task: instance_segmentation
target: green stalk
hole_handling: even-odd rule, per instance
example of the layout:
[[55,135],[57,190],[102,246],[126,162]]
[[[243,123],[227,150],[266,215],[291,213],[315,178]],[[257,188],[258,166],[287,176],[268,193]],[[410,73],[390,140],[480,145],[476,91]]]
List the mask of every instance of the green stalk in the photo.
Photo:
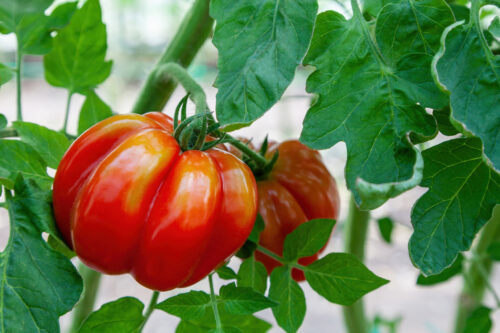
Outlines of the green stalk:
[[500,205],[497,205],[493,211],[492,217],[483,228],[481,232],[478,240],[473,249],[475,259],[471,261],[467,269],[463,272],[464,278],[464,285],[458,301],[455,322],[455,333],[462,333],[465,326],[465,321],[474,309],[481,305],[485,291],[489,284],[488,280],[491,273],[493,263],[487,254],[487,250],[490,244],[500,240]]
[[141,332],[155,308],[158,300],[159,294],[159,292],[158,291],[154,291],[153,293],[149,304],[144,315],[144,318],[142,323],[139,329],[139,332]]
[[0,138],[15,137],[19,136],[18,135],[17,131],[15,129],[8,127],[6,128],[0,129]]
[[[361,211],[356,205],[354,197],[351,195],[348,217],[345,226],[345,252],[350,253],[358,257],[362,262],[364,258],[364,252],[368,229],[368,225],[370,220],[370,215],[369,211]],[[348,333],[368,333],[368,326],[364,310],[363,300],[361,299],[352,305],[343,307],[344,319]]]
[[65,133],[67,132],[67,128],[69,116],[71,101],[73,94],[70,90],[68,93],[67,101],[66,105],[64,122],[62,131]]
[[82,277],[84,284],[84,291],[82,297],[73,311],[73,317],[70,332],[76,332],[82,323],[94,309],[94,305],[99,285],[101,274],[95,271],[83,264],[79,264],[79,272]]
[[158,77],[156,70],[160,65],[172,62],[175,62],[184,67],[188,67],[211,32],[213,24],[213,20],[209,15],[209,0],[195,0],[190,10],[185,18],[171,43],[165,51],[155,67],[148,77],[146,82],[141,91],[138,99],[131,112],[142,114],[151,111],[159,111],[163,109],[176,87],[177,82],[171,78]]
[[218,311],[217,302],[214,290],[213,283],[213,273],[210,273],[208,277],[209,280],[210,290],[211,303],[213,310],[216,323],[216,326],[217,332],[222,332],[222,326],[220,316]]
[[[17,53],[16,75],[17,99],[17,120],[21,121],[23,120],[22,111],[22,99],[21,90],[22,86],[21,82],[22,78],[22,69],[23,55],[22,53],[19,49]],[[19,46],[19,41],[18,44]]]

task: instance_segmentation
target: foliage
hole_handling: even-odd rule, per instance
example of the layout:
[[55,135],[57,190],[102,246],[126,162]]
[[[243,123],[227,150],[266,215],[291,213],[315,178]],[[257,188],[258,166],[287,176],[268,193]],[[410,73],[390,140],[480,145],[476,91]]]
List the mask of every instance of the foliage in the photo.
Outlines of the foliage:
[[[487,29],[480,9],[486,5],[500,6],[498,0],[447,1],[441,0],[365,0],[361,9],[356,0],[351,0],[352,18],[333,11],[319,13],[317,0],[289,1],[273,0],[209,1],[196,0],[187,20],[205,15],[208,23],[215,19],[213,42],[219,52],[216,105],[217,125],[212,118],[209,127],[213,136],[252,124],[278,102],[293,79],[298,65],[309,66],[312,71],[307,80],[306,91],[315,97],[304,119],[300,140],[311,148],[327,149],[343,141],[347,147],[346,183],[361,210],[370,210],[419,185],[427,189],[415,204],[411,213],[413,232],[409,244],[409,256],[420,272],[417,285],[431,286],[463,274],[469,248],[500,200],[500,60],[499,56],[500,20],[494,17]],[[313,254],[324,247],[336,221],[317,218],[301,225],[285,238],[283,257],[267,253],[282,264],[271,273],[253,256],[265,223],[259,216],[249,238],[237,255],[244,259],[237,270],[224,265],[215,271],[224,282],[218,293],[190,290],[147,307],[134,297],[124,297],[104,305],[85,319],[78,332],[140,331],[154,308],[181,318],[176,332],[267,332],[272,325],[254,315],[265,309],[271,310],[278,325],[287,332],[298,332],[306,315],[306,299],[302,286],[291,277],[292,268],[303,270],[310,288],[332,303],[348,306],[389,282],[370,271],[356,256],[348,253],[329,253],[307,267],[299,264],[297,259]],[[67,116],[62,132],[22,120],[19,89],[18,121],[0,115],[0,189],[6,201],[0,206],[9,210],[10,238],[0,257],[0,326],[2,332],[59,332],[58,318],[75,306],[82,294],[83,282],[69,259],[75,255],[65,244],[54,223],[51,199],[52,178],[48,169],[56,169],[73,136],[66,132]],[[42,55],[47,83],[68,90],[68,109],[73,93],[86,95],[79,114],[77,135],[114,113],[95,91],[111,74],[112,61],[107,59],[107,35],[99,0],[68,2],[55,6],[52,0],[1,0],[0,5],[0,34],[16,34],[17,56],[15,69],[0,63],[0,87],[15,78],[20,84],[23,55]],[[496,308],[479,307],[467,315],[464,332],[487,332],[492,328],[491,314]],[[500,261],[500,237],[492,237],[482,250],[489,260]],[[194,44],[201,45],[209,32],[181,31],[195,25],[183,24],[180,31]],[[383,239],[390,243],[393,223],[388,217],[377,221]],[[160,62],[146,88],[162,94],[151,85],[165,80],[161,70],[169,66]],[[375,329],[384,325],[394,330],[398,321],[388,322],[378,317],[372,322]],[[176,39],[167,52],[170,56],[182,41]],[[196,12],[198,3],[205,12]]]

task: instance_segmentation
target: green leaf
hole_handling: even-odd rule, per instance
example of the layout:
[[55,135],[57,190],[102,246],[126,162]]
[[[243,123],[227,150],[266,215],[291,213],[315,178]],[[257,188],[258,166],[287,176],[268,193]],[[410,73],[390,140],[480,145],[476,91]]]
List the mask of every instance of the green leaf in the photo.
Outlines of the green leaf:
[[300,225],[286,237],[283,250],[283,258],[287,261],[294,261],[300,258],[314,255],[326,244],[329,239],[336,221],[331,219],[314,219]]
[[379,231],[382,237],[387,243],[391,243],[391,237],[394,226],[392,219],[386,217],[377,220]]
[[441,35],[444,29],[455,21],[452,11],[444,0],[407,0],[390,3],[381,10],[376,22],[376,40],[386,62],[393,70],[399,79],[396,88],[403,89],[411,100],[419,103],[425,107],[436,108],[442,108],[448,104],[448,97],[436,87],[430,68],[432,58],[439,48]]
[[249,124],[260,117],[276,103],[292,80],[296,69],[305,53],[309,45],[318,7],[316,0],[289,1],[271,0],[243,0],[239,1],[225,0],[212,0],[210,4],[210,15],[217,21],[213,41],[219,52],[218,67],[219,73],[215,84],[218,89],[216,106],[217,118],[222,125],[230,125],[226,130],[235,129]]
[[11,80],[13,76],[13,70],[3,64],[0,63],[0,86]]
[[251,314],[277,305],[277,303],[265,297],[265,296],[251,288],[247,287],[236,287],[235,282],[228,285],[222,286],[220,290],[220,298],[223,305],[229,313],[238,314]]
[[[444,31],[441,42],[441,49],[436,55],[432,66],[436,81],[442,89],[450,93],[451,117],[463,125],[462,133],[471,133],[482,140],[484,147],[484,153],[491,162],[496,170],[500,170],[500,146],[497,141],[500,136],[500,103],[498,103],[500,96],[500,57],[492,54],[480,29],[479,23],[473,20],[468,24],[459,22],[450,26]],[[478,13],[471,13],[473,18]]]
[[427,277],[422,274],[419,275],[417,281],[417,285],[426,286],[432,286],[446,281],[462,272],[463,262],[463,255],[459,254],[457,258],[452,265],[445,269],[440,273],[436,275],[427,276]]
[[0,114],[0,129],[2,129],[6,127],[8,122],[7,118],[2,114]]
[[395,1],[391,0],[364,0],[362,1],[363,7],[363,12],[369,14],[370,17],[376,18],[381,9],[386,5]]
[[12,189],[18,174],[21,174],[24,178],[36,180],[38,184],[45,188],[50,188],[52,182],[52,178],[48,176],[46,171],[47,167],[45,162],[37,152],[29,145],[23,142],[16,140],[0,140],[0,156],[3,156],[0,160],[0,182],[9,189]]
[[189,291],[191,292],[176,295],[158,304],[156,307],[161,310],[183,319],[194,319],[206,316],[207,310],[211,311],[211,303],[209,295],[202,291]]
[[49,167],[56,169],[62,157],[70,145],[70,142],[65,135],[34,123],[14,121],[13,126],[17,131],[22,140],[34,148],[43,158]]
[[414,264],[426,275],[430,275],[439,273],[452,264],[459,252],[469,249],[474,236],[490,217],[495,204],[500,202],[500,176],[486,164],[482,157],[481,141],[475,138],[449,140],[422,152],[425,162],[424,177],[421,185],[430,189],[418,200],[413,208],[411,218],[414,230],[409,243],[409,252]]
[[80,112],[78,124],[78,135],[80,135],[86,130],[95,124],[113,115],[111,108],[103,101],[99,97],[93,90],[88,93],[84,103]]
[[261,293],[264,293],[267,287],[267,271],[265,267],[261,262],[257,261],[253,255],[247,259],[243,261],[238,272],[238,287],[249,287]]
[[50,25],[51,29],[59,30],[63,28],[68,25],[71,19],[77,8],[78,0],[74,2],[69,2],[63,3],[58,6],[54,9],[50,15]]
[[71,19],[70,24],[61,30],[55,38],[51,52],[44,56],[45,79],[53,86],[66,88],[71,92],[76,92],[85,94],[88,90],[94,88],[105,80],[110,74],[112,63],[111,61],[105,61],[107,45],[106,36],[106,26],[102,23],[101,16],[101,9],[98,0],[87,0],[83,6],[77,10]]
[[69,248],[64,242],[62,239],[49,235],[47,242],[50,246],[53,249],[58,252],[62,254],[69,259],[75,258],[76,254],[76,253]]
[[[244,315],[232,314],[226,311],[222,305],[218,305],[218,310],[223,327],[223,332],[263,333],[266,332],[271,328],[271,325],[265,321],[251,315]],[[215,330],[216,326],[215,318],[212,311],[207,311],[205,316],[197,319],[183,320],[180,322],[176,330],[176,333],[218,332]]]
[[292,279],[290,268],[285,266],[281,266],[273,270],[270,279],[270,283],[269,298],[278,303],[278,305],[272,308],[273,314],[279,326],[283,328],[287,332],[297,332],[301,325],[304,319],[306,311],[306,303],[304,293],[297,282]]
[[[384,31],[397,30],[397,38],[415,40],[415,46],[404,43],[395,44],[394,49],[390,48],[385,36],[376,36],[378,41],[383,41],[381,50],[387,54],[380,54],[364,20],[357,13],[348,21],[341,15],[332,11],[321,13],[318,17],[312,42],[304,63],[315,66],[316,70],[307,79],[307,92],[319,94],[318,100],[307,112],[300,140],[312,148],[323,149],[331,147],[342,140],[346,143],[348,154],[346,177],[348,188],[352,190],[358,205],[363,209],[374,209],[387,200],[417,185],[420,181],[423,164],[417,150],[412,147],[407,137],[411,131],[421,137],[434,137],[436,130],[434,121],[421,105],[428,100],[436,101],[435,90],[430,88],[429,54],[432,50],[420,50],[418,45],[426,45],[429,41],[420,39],[415,21],[407,22],[404,28],[396,29],[396,25],[400,24],[397,15],[408,16],[411,6],[406,3],[396,8],[385,6],[394,9],[384,15],[383,27],[378,30],[378,35]],[[417,21],[428,15],[433,18],[444,13],[431,6],[447,6],[444,2],[429,3],[428,9],[424,6],[418,8]],[[445,21],[448,17],[440,17],[437,21]],[[417,50],[422,55],[416,56]],[[409,56],[402,56],[410,52]]]
[[227,266],[220,266],[216,271],[216,272],[220,279],[227,280],[237,279],[238,277],[238,276],[232,269]]
[[462,333],[487,333],[491,331],[492,325],[492,321],[490,315],[492,310],[489,307],[481,306],[476,309],[467,317],[464,330],[463,329]]
[[45,54],[50,50],[52,43],[52,39],[50,33],[50,18],[44,14],[47,8],[52,4],[53,0],[9,0],[0,2],[0,32],[5,34],[12,33],[16,34],[18,45],[18,50],[23,54]]
[[500,38],[500,19],[499,17],[495,17],[491,23],[488,29],[488,30],[491,34],[497,38]]
[[59,317],[70,310],[78,300],[83,289],[83,284],[81,278],[72,263],[61,254],[51,249],[41,236],[42,232],[51,232],[49,225],[53,225],[51,206],[47,199],[47,191],[41,191],[33,182],[25,181],[21,177],[16,181],[15,196],[11,197],[10,192],[6,192],[10,221],[10,231],[9,242],[0,256],[0,297],[2,301],[0,305],[0,325],[5,333],[16,332],[59,332]]
[[495,260],[496,261],[500,261],[500,242],[497,242],[490,244],[488,248],[487,247],[487,252],[491,259]]
[[238,251],[236,254],[236,256],[242,259],[250,258],[256,249],[260,234],[264,229],[265,225],[264,221],[261,215],[257,214],[256,220],[253,228],[247,240],[244,244]]
[[433,115],[436,121],[438,128],[439,131],[443,134],[447,136],[451,136],[455,135],[459,133],[457,129],[455,127],[450,120],[450,113],[451,111],[449,107],[445,107],[445,108],[439,110],[435,110],[433,111]]
[[303,268],[305,275],[307,281],[314,290],[329,301],[333,303],[344,305],[350,305],[366,294],[388,283],[389,281],[379,277],[366,268],[360,260],[353,255],[346,253],[331,253],[323,258]]
[[83,322],[77,333],[91,333],[96,332],[103,333],[126,332],[138,332],[144,320],[142,313],[144,308],[144,304],[136,298],[130,297],[124,297],[115,301],[104,304],[100,309],[90,314],[88,318]]

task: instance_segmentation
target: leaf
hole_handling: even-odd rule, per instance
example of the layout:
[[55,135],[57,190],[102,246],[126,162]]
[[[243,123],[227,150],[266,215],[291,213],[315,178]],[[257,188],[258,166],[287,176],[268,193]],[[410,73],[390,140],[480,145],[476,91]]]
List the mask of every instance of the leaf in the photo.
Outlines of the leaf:
[[257,261],[253,255],[247,259],[243,261],[238,272],[238,287],[249,287],[261,293],[264,293],[267,287],[267,271],[265,267],[261,262]]
[[216,272],[220,279],[227,280],[237,279],[238,277],[238,276],[232,269],[227,266],[220,266],[216,271]]
[[326,244],[330,236],[336,221],[331,219],[314,219],[300,225],[286,237],[283,250],[283,258],[287,261],[294,261],[300,258],[314,255]]
[[16,185],[14,198],[6,191],[10,222],[10,231],[9,242],[0,256],[0,297],[2,301],[0,305],[0,325],[5,333],[14,332],[59,332],[58,318],[72,308],[78,300],[83,289],[82,280],[72,263],[61,254],[51,249],[41,237],[41,232],[52,232],[48,226],[53,225],[51,206],[47,200],[40,200],[47,192],[41,190],[31,182],[18,178]]
[[36,180],[38,184],[45,188],[50,188],[53,179],[47,175],[46,169],[47,167],[45,162],[35,150],[29,145],[23,142],[16,140],[0,140],[0,156],[3,156],[0,160],[0,182],[9,189],[12,189],[18,174],[21,174],[24,178]]
[[142,313],[144,308],[144,304],[136,298],[130,297],[124,297],[115,301],[104,304],[100,309],[90,314],[88,318],[83,322],[77,333],[91,333],[96,332],[103,333],[126,332],[138,332],[144,320]]
[[43,158],[49,167],[56,169],[62,157],[68,148],[70,143],[66,136],[63,134],[34,123],[14,121],[13,126],[17,131],[22,140],[34,148]]
[[264,229],[265,225],[264,221],[261,215],[257,214],[256,220],[250,235],[247,240],[244,244],[238,251],[236,254],[236,256],[242,259],[250,258],[256,249],[260,234]]
[[459,133],[450,120],[450,111],[449,107],[447,107],[442,109],[433,111],[433,115],[436,121],[438,128],[439,131],[443,134],[447,136],[451,136],[455,135]]
[[171,297],[157,305],[156,308],[183,319],[192,319],[201,318],[207,314],[207,310],[211,311],[210,296],[202,291],[190,291],[190,292],[181,294]]
[[305,273],[306,280],[317,293],[326,298],[330,302],[347,306],[352,304],[366,294],[388,283],[389,281],[379,277],[366,268],[360,260],[353,255],[346,253],[331,253],[323,258],[309,265],[302,268]]
[[391,218],[386,217],[377,220],[379,231],[382,237],[386,242],[390,244],[391,242],[391,237],[394,225],[394,224]]
[[[435,56],[432,68],[437,82],[443,90],[448,91],[450,95],[451,117],[463,125],[462,133],[471,133],[482,140],[484,148],[484,153],[496,170],[500,170],[500,147],[498,139],[500,135],[500,57],[492,54],[485,40],[478,22],[474,19],[468,24],[458,22],[450,26],[444,31],[441,42],[441,49]],[[476,17],[478,13],[474,13],[474,8],[470,17]]]
[[222,286],[220,290],[220,297],[221,301],[228,313],[239,314],[251,314],[277,305],[277,303],[265,297],[265,296],[251,288],[247,287],[236,287],[235,282],[228,285]]
[[500,202],[500,176],[494,170],[490,169],[482,157],[481,141],[475,138],[449,140],[422,152],[425,162],[424,177],[421,186],[429,188],[427,192],[419,198],[412,210],[411,218],[414,230],[409,243],[409,253],[415,266],[419,268],[425,276],[439,273],[452,264],[459,252],[469,249],[474,236],[490,217],[494,205]]
[[0,114],[0,129],[2,129],[6,127],[8,122],[7,118],[2,114]]
[[464,329],[463,329],[462,333],[486,333],[490,332],[492,325],[492,321],[490,315],[492,310],[489,307],[481,306],[476,309],[468,316],[466,320]]
[[459,254],[456,259],[451,266],[445,269],[440,273],[436,275],[432,275],[427,277],[420,273],[417,280],[417,285],[424,286],[432,286],[446,281],[462,272],[463,262],[463,255]]
[[222,125],[226,125],[227,131],[248,125],[260,117],[278,101],[293,78],[295,72],[309,45],[318,7],[316,0],[291,1],[269,0],[242,0],[237,2],[230,0],[212,0],[210,4],[210,15],[217,21],[213,41],[219,52],[218,68],[219,72],[215,84],[218,89],[216,106],[217,118]]
[[80,135],[86,130],[95,124],[113,115],[111,108],[103,101],[99,97],[92,89],[87,95],[84,103],[80,112],[78,124],[78,135]]
[[500,38],[500,19],[499,17],[495,17],[492,22],[491,22],[489,27],[488,30],[491,34],[497,38]]
[[58,6],[54,9],[50,15],[50,28],[56,30],[64,28],[70,21],[77,8],[78,0],[73,2],[69,2],[63,3]]
[[105,61],[107,45],[106,36],[106,26],[102,23],[101,16],[101,9],[98,0],[87,0],[83,6],[75,12],[69,24],[58,33],[54,40],[51,52],[44,56],[44,61],[45,75],[47,82],[54,86],[66,88],[72,93],[76,92],[84,94],[90,89],[94,88],[105,80],[110,74],[112,63],[111,61]]
[[[262,333],[266,332],[271,328],[270,324],[263,320],[251,315],[241,315],[228,313],[222,305],[218,305],[218,310],[223,327],[223,332],[231,332],[256,333]],[[176,333],[216,332],[215,328],[216,328],[215,318],[212,311],[207,311],[205,316],[199,319],[185,320],[183,319],[179,324],[176,330]]]
[[500,261],[500,242],[496,242],[491,244],[490,244],[487,249],[487,252],[491,259],[495,260],[496,261]]
[[273,270],[270,279],[270,283],[269,298],[279,304],[271,309],[279,326],[283,328],[287,332],[297,332],[301,325],[304,319],[306,311],[306,303],[304,293],[297,282],[292,279],[291,275],[290,268],[285,266],[280,266]]
[[0,2],[0,32],[5,34],[12,33],[16,34],[18,45],[18,50],[23,54],[45,54],[50,50],[52,43],[52,39],[50,35],[49,17],[44,14],[48,7],[52,4],[53,0],[10,0]]
[[13,75],[13,70],[1,63],[0,64],[0,86],[6,83],[12,79]]
[[[307,112],[300,140],[312,148],[326,149],[341,141],[346,143],[348,154],[346,177],[348,187],[352,190],[358,205],[363,209],[374,209],[387,200],[417,185],[420,181],[423,164],[417,151],[410,144],[407,137],[411,131],[421,137],[433,137],[436,131],[434,120],[415,99],[434,96],[434,91],[430,90],[428,81],[430,77],[428,66],[431,57],[425,53],[421,56],[399,56],[418,50],[390,49],[384,41],[382,50],[387,53],[387,59],[377,51],[378,47],[368,31],[367,23],[355,12],[354,17],[348,21],[338,13],[330,11],[319,14],[312,42],[303,64],[315,65],[316,69],[307,79],[307,92],[319,94],[318,100]],[[408,15],[411,6],[406,5],[385,15],[384,28],[378,32],[396,28],[398,15]],[[398,32],[397,37],[405,39],[420,39],[416,28],[410,26]],[[429,2],[430,9],[422,7],[417,16],[434,15],[434,10]],[[399,43],[401,49],[412,45]],[[426,40],[415,44],[426,44]],[[377,34],[377,40],[384,40]]]

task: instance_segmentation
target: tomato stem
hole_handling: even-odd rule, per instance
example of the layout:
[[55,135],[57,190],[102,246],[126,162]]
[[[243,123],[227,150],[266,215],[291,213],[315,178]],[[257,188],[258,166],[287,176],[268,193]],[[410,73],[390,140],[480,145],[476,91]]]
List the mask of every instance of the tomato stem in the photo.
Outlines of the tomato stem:
[[155,308],[156,307],[159,296],[160,293],[157,291],[153,291],[153,293],[151,297],[151,299],[145,313],[144,314],[144,318],[142,323],[139,329],[139,332],[141,332],[148,320]]
[[[348,217],[345,224],[345,252],[350,253],[358,257],[362,262],[364,258],[365,246],[370,218],[370,212],[360,210],[357,206],[353,195],[351,195],[349,207]],[[349,333],[367,333],[368,329],[363,300],[361,299],[352,305],[343,307],[344,320]]]
[[21,82],[22,78],[22,73],[23,55],[21,50],[19,50],[19,38],[18,40],[17,62],[15,71],[16,73],[16,79],[17,101],[17,120],[21,121],[23,120],[22,111],[22,96],[21,94],[22,86]]
[[166,76],[158,76],[157,68],[165,63],[175,62],[184,67],[188,67],[203,44],[212,31],[213,20],[209,15],[209,0],[196,0],[182,22],[172,41],[164,52],[157,64],[148,77],[133,108],[132,112],[142,114],[151,111],[158,111],[162,110],[168,101],[176,87],[177,83],[172,77]]
[[101,275],[102,274],[92,269],[81,263],[78,268],[79,272],[82,277],[84,284],[84,291],[83,295],[78,304],[74,309],[72,322],[70,332],[76,332],[79,328],[82,323],[88,316],[93,310],[99,286]]
[[462,332],[465,326],[465,322],[467,318],[477,307],[481,305],[491,272],[493,263],[491,258],[487,254],[487,250],[490,244],[500,240],[500,205],[497,205],[493,211],[492,217],[482,230],[473,251],[477,259],[470,262],[469,266],[463,271],[463,288],[458,298],[455,322],[455,332]]
[[69,91],[68,92],[67,102],[66,104],[65,115],[62,132],[66,133],[67,132],[67,128],[69,116],[70,109],[72,96],[73,96],[73,92]]
[[209,284],[210,288],[210,293],[211,303],[214,314],[216,325],[217,332],[222,332],[222,326],[220,316],[218,311],[217,302],[214,290],[213,281],[213,273],[212,273],[208,275]]
[[[241,151],[255,162],[260,167],[264,167],[268,162],[268,160],[264,157],[250,148],[248,145],[241,141],[227,134],[226,133],[226,137],[225,142],[226,142],[232,145]],[[216,131],[220,134],[221,136],[223,132],[219,131]]]

